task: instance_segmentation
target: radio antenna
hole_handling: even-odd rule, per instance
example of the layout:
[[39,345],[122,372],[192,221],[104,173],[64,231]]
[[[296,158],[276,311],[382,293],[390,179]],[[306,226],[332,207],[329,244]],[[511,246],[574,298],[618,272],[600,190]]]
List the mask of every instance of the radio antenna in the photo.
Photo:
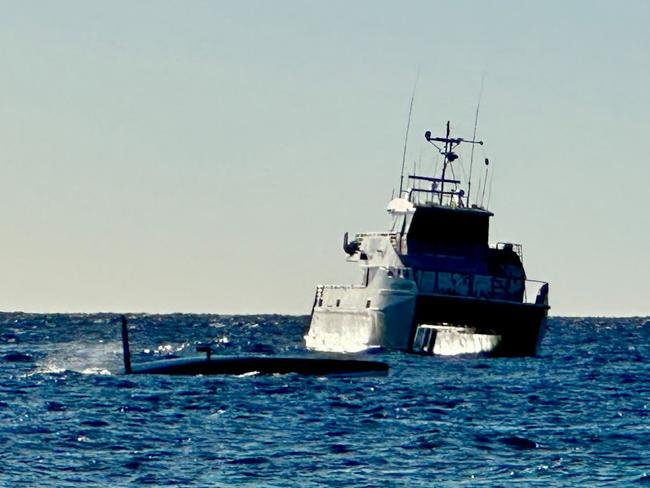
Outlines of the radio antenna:
[[481,208],[483,205],[484,198],[485,196],[485,192],[488,181],[488,177],[489,159],[485,157],[485,177],[483,183],[483,187],[481,199],[481,204],[480,202]]
[[[481,79],[481,85],[479,93],[478,102],[476,108],[473,135],[472,139],[476,141],[476,136],[479,114],[480,107],[482,96],[484,84],[485,76],[485,69]],[[471,182],[473,162],[474,152],[474,145],[472,145],[470,159],[470,163],[468,185],[467,202],[468,208],[470,205]]]
[[408,136],[410,128],[411,119],[414,100],[417,84],[419,76],[419,67],[416,74],[416,78],[414,84],[412,94],[410,101],[409,111],[404,143],[402,164],[400,178],[400,184],[399,193],[398,197],[401,198],[403,189],[403,180],[404,176],[405,160],[407,148]]
[[488,195],[486,205],[486,209],[489,209],[492,192],[492,186],[494,178],[494,168],[493,168],[491,173],[490,174],[490,179],[488,191]]

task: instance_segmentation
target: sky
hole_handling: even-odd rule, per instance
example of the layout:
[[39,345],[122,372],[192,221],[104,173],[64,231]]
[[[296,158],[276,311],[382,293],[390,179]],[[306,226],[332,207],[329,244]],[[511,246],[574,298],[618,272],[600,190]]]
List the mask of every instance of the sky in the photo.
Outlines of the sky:
[[0,216],[2,223],[0,262],[0,311],[83,312],[309,313],[316,284],[358,282],[361,271],[346,261],[341,246],[343,232],[385,231],[390,223],[384,208],[397,188],[410,98],[417,79],[406,161],[430,172],[436,155],[422,139],[425,129],[441,134],[448,119],[456,136],[470,138],[481,92],[477,137],[486,141],[475,157],[491,159],[491,240],[522,243],[528,277],[550,282],[551,315],[601,316],[650,315],[650,199],[647,188],[650,170],[645,143],[650,135],[650,2],[629,0],[621,4],[605,1],[302,2],[132,1],[0,2]]

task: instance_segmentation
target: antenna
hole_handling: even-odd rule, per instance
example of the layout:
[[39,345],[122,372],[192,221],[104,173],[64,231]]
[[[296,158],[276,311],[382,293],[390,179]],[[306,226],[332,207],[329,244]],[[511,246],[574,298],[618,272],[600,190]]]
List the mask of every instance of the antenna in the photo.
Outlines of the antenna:
[[486,165],[485,172],[485,176],[483,184],[483,189],[481,199],[481,208],[483,205],[483,201],[484,199],[488,176],[489,160],[488,158],[485,158],[485,167]]
[[407,149],[408,136],[410,128],[411,119],[413,106],[417,83],[419,76],[419,68],[418,68],[410,102],[409,111],[404,143],[402,164],[400,178],[400,186],[399,193],[398,197],[401,198],[403,189],[403,183],[406,151]]
[[450,121],[447,121],[446,127],[445,148],[445,158],[443,163],[442,178],[440,190],[440,197],[439,202],[442,206],[444,191],[444,186],[445,174],[448,162],[453,161],[450,156],[451,154],[452,145],[449,141],[450,131]]
[[[419,189],[419,183],[416,179],[413,183],[412,188]],[[415,159],[413,162],[413,173],[416,174],[417,174],[417,167]],[[419,197],[417,197],[418,202],[419,204]]]
[[492,192],[492,187],[494,176],[494,168],[490,175],[490,180],[488,192],[488,196],[486,204],[486,209],[489,209]]
[[[476,108],[473,135],[472,139],[476,141],[476,135],[479,115],[479,111],[481,102],[484,84],[485,76],[485,69],[481,79],[481,85],[479,93],[478,102]],[[470,164],[469,175],[468,182],[467,205],[470,206],[471,180],[472,174],[473,161],[474,153],[474,146],[473,144],[471,149]]]

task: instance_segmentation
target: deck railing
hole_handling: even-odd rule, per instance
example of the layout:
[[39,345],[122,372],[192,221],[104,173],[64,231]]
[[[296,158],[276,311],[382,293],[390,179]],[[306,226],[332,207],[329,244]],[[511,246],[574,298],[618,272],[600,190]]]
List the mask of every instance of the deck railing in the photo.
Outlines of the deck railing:
[[[492,300],[501,300],[532,304],[542,302],[545,297],[541,292],[543,288],[548,286],[547,282],[510,277],[501,277],[469,273],[456,273],[437,271],[414,271],[407,268],[398,269],[387,268],[388,274],[395,277],[411,278],[415,280],[420,294],[429,295],[442,295]],[[322,301],[324,290],[342,290],[365,289],[365,285],[318,285],[315,299],[317,304]]]

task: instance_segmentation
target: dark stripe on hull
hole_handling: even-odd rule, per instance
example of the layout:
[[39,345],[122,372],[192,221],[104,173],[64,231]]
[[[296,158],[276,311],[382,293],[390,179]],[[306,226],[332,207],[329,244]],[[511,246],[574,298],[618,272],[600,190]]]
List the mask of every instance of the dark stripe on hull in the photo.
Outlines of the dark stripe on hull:
[[358,374],[366,373],[387,374],[389,368],[387,364],[382,362],[340,359],[314,358],[246,357],[224,357],[211,359],[197,358],[184,358],[155,361],[132,366],[132,374],[201,375],[240,375],[248,373],[271,374],[285,374],[294,373],[304,375]]

